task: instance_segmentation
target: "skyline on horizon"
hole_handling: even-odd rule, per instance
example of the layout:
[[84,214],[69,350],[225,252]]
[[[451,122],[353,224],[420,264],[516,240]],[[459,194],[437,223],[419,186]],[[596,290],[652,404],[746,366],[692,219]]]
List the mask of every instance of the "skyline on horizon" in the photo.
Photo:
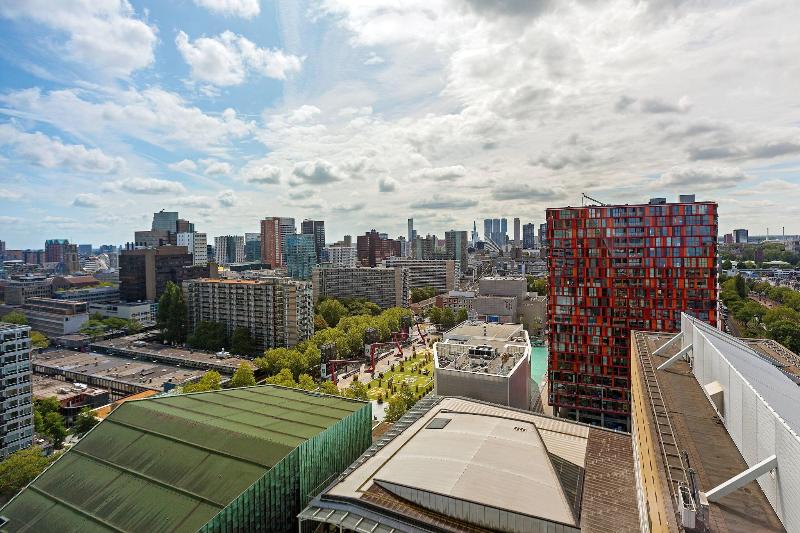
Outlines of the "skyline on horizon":
[[472,221],[501,217],[541,224],[546,208],[580,204],[582,192],[608,203],[645,203],[652,197],[691,194],[720,204],[720,235],[742,226],[754,234],[799,234],[800,106],[794,97],[800,84],[800,34],[793,30],[800,4],[786,0],[711,1],[617,0],[606,2],[524,2],[457,0],[395,2],[201,0],[171,4],[140,0],[108,0],[88,3],[36,1],[0,4],[0,63],[5,75],[0,87],[0,237],[11,248],[41,248],[46,238],[117,245],[132,240],[134,230],[149,229],[153,211],[175,210],[210,236],[258,232],[258,221],[267,216],[322,219],[332,240],[376,229],[393,237],[406,234],[406,218],[414,218],[419,234],[471,229]]

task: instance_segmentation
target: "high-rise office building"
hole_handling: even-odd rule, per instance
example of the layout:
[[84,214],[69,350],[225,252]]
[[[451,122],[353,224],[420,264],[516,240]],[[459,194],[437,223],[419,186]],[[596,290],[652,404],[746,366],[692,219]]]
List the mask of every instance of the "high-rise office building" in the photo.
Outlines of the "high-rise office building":
[[492,219],[484,219],[483,234],[483,240],[488,241],[492,239],[493,229],[493,223]]
[[62,264],[63,264],[62,271],[68,274],[72,274],[81,270],[78,250],[78,246],[75,244],[67,244],[64,248],[64,254]]
[[268,264],[273,268],[277,268],[285,264],[282,250],[285,239],[288,235],[295,234],[296,230],[294,218],[288,217],[268,217],[261,221],[261,261]]
[[744,244],[748,243],[749,236],[748,233],[749,233],[747,229],[734,229],[733,232],[733,239],[734,243],[744,243]]
[[153,214],[153,219],[151,227],[151,230],[156,231],[166,231],[176,233],[178,217],[178,212],[167,212],[163,210]]
[[500,232],[504,235],[502,236],[506,236],[508,231],[508,221],[506,218],[502,218],[501,220],[500,218]]
[[241,263],[245,262],[245,245],[244,236],[236,235],[215,237],[214,241],[216,261],[219,264],[227,264]]
[[514,237],[514,243],[513,243],[515,247],[520,247],[522,243],[521,244],[520,227],[520,219],[515,217],[513,220],[514,228],[513,227]]
[[207,236],[205,233],[193,232],[187,232],[185,233],[178,233],[176,236],[178,246],[186,246],[188,251],[192,256],[192,261],[194,265],[202,265],[208,262],[207,248],[208,250]]
[[247,262],[261,262],[261,237],[260,233],[245,233],[245,258]]
[[344,246],[351,246],[353,245],[352,240],[352,236],[350,235],[344,235],[343,238],[342,243],[343,241]]
[[187,299],[189,329],[193,330],[202,320],[224,324],[230,336],[238,326],[249,330],[259,349],[290,347],[314,335],[314,315],[311,286],[306,282],[276,276],[249,280],[200,279],[190,280],[183,284]]
[[477,222],[473,221],[473,228],[471,236],[471,246],[474,247],[476,246],[478,241],[479,241],[479,235],[477,229],[476,223]]
[[78,247],[78,253],[80,257],[87,257],[93,254],[93,246],[90,244],[79,244]]
[[316,261],[320,261],[321,254],[326,244],[325,225],[324,221],[320,220],[309,220],[307,219],[302,221],[301,226],[301,233],[307,235],[312,235],[315,247]]
[[160,297],[169,281],[179,284],[184,280],[202,277],[217,277],[217,271],[216,264],[212,263],[205,265],[192,266],[193,260],[186,247],[180,246],[166,246],[158,248],[125,250],[120,254],[119,261],[120,300],[130,302],[150,300],[154,301]]
[[287,236],[284,245],[284,257],[287,269],[287,275],[292,278],[302,280],[310,280],[313,269],[317,263],[317,256],[315,248],[315,240],[313,234],[297,234]]
[[468,267],[468,244],[467,231],[460,231],[450,230],[445,233],[446,250],[446,254],[449,259],[456,261],[459,263],[460,272],[465,272]]
[[522,226],[522,247],[525,249],[531,249],[535,248],[535,226],[533,223],[529,223]]
[[178,233],[195,233],[195,225],[187,220],[183,219],[177,219],[175,229],[171,231]]
[[717,291],[716,284],[717,204],[712,202],[665,203],[660,199],[645,205],[599,206],[547,209],[548,268],[549,401],[558,415],[608,427],[629,429],[631,373],[629,355],[631,330],[674,332],[680,330],[680,313],[686,312],[707,323],[716,324]]
[[63,262],[66,248],[69,243],[68,239],[48,239],[45,243],[45,256],[44,261],[48,263],[59,263]]
[[5,259],[5,255],[6,247],[5,241],[1,240],[0,241],[0,261],[2,261]]
[[4,459],[14,452],[31,446],[34,432],[30,352],[31,354],[30,326],[0,323],[0,368],[2,372],[2,381],[0,381],[0,406],[3,414],[0,420],[0,459]]
[[540,224],[539,229],[539,243],[540,247],[544,248],[548,246],[547,235],[547,222]]
[[389,257],[401,255],[400,243],[394,239],[382,238],[380,234],[374,229],[365,234],[357,236],[357,256],[362,265],[371,267],[375,267],[380,262]]
[[417,236],[412,244],[411,257],[421,260],[431,260],[435,258],[436,246],[436,236],[428,235],[425,237]]
[[385,268],[403,269],[407,271],[409,289],[422,288],[433,288],[438,295],[458,288],[458,273],[456,269],[457,262],[452,260],[423,260],[398,257],[392,257],[384,260]]
[[408,233],[407,238],[408,242],[413,242],[414,238],[414,222],[413,218],[409,218],[407,221],[408,225]]

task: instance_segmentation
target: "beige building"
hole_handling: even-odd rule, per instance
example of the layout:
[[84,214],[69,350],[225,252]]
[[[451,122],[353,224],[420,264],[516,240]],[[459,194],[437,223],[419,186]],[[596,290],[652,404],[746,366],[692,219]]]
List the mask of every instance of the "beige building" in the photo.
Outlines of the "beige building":
[[391,257],[384,260],[384,266],[390,268],[405,268],[408,272],[408,281],[409,289],[432,287],[439,293],[445,293],[457,288],[457,262],[452,260],[426,260],[401,257]]
[[48,298],[28,298],[22,309],[32,330],[38,331],[50,337],[56,337],[77,332],[89,319],[86,302],[77,302]]
[[409,293],[408,274],[406,268],[369,268],[363,267],[351,268],[319,267],[314,269],[312,277],[314,303],[323,297],[342,299],[342,298],[365,299],[374,303],[382,308],[399,307],[408,307]]
[[248,328],[259,349],[290,347],[314,335],[314,315],[311,286],[306,282],[297,281],[282,277],[265,277],[260,279],[201,279],[186,281],[183,285],[188,307],[188,325],[191,332],[201,320],[225,324],[229,335],[238,327]]

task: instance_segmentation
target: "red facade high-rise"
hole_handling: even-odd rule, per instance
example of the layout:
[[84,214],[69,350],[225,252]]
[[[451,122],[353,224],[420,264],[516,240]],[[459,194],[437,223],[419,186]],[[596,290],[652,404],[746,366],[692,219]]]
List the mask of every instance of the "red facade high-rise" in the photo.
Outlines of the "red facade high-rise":
[[581,421],[628,430],[630,410],[630,369],[629,350],[631,330],[679,331],[681,311],[716,325],[717,291],[716,267],[717,239],[717,204],[712,202],[656,203],[641,205],[571,207],[547,210],[547,239],[550,244],[548,259],[549,275],[548,279],[549,401],[557,414]]

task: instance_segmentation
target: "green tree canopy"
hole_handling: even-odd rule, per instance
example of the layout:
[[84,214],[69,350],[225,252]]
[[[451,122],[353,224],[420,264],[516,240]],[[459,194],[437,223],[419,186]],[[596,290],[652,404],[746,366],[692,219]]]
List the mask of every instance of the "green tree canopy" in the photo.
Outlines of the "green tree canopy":
[[348,310],[342,303],[335,299],[326,299],[318,304],[317,309],[318,313],[321,315],[328,327],[336,327],[340,319],[348,315]]
[[316,390],[317,386],[313,379],[310,375],[303,373],[305,374],[301,374],[298,380],[298,388],[309,391]]
[[244,327],[235,328],[231,337],[230,350],[233,354],[248,356],[256,352],[257,347],[249,329]]
[[747,285],[744,279],[741,275],[737,275],[734,279],[735,279],[735,289],[740,298],[746,298],[748,291]]
[[21,312],[17,311],[13,311],[4,315],[0,321],[7,323],[15,324],[20,325],[27,325],[28,323],[26,316]]
[[351,382],[349,387],[344,390],[344,396],[350,398],[367,401],[369,399],[368,396],[367,388],[365,384],[355,380]]
[[456,324],[460,324],[468,319],[468,314],[467,309],[462,307],[463,308],[459,308],[458,312],[456,314]]
[[187,306],[185,301],[183,292],[179,286],[172,282],[168,282],[165,289],[159,300],[159,308],[156,322],[161,334],[163,340],[172,343],[181,343],[186,339],[187,331]]
[[75,419],[74,430],[77,434],[84,434],[87,432],[99,423],[99,419],[94,416],[90,407],[87,406],[82,408],[79,414]]
[[8,456],[4,461],[0,462],[0,494],[8,498],[12,497],[16,494],[44,470],[56,457],[55,455],[48,457],[44,456],[40,447],[36,446],[17,451]]
[[287,368],[283,368],[278,374],[270,377],[265,380],[266,383],[276,385],[293,388],[297,388],[298,385],[293,376],[291,370]]
[[228,386],[233,388],[238,387],[254,386],[256,383],[252,366],[248,363],[242,362],[237,369],[228,383]]
[[50,342],[49,338],[40,332],[33,330],[30,335],[31,343],[34,348],[41,349],[45,349],[49,346]]
[[726,259],[722,261],[722,265],[721,265],[723,270],[731,270],[733,267],[732,262],[728,259]]
[[57,412],[50,412],[43,417],[44,431],[52,440],[54,448],[59,449],[63,448],[63,443],[67,435],[67,431],[64,425],[64,418]]
[[329,380],[321,382],[319,389],[321,393],[332,395],[340,395],[341,393],[336,384]]
[[432,298],[436,295],[436,291],[433,287],[427,286],[429,287],[419,287],[411,289],[410,294],[411,299],[412,303],[416,303]]
[[215,371],[207,371],[197,382],[188,384],[183,386],[183,392],[188,393],[203,392],[217,390],[221,390],[221,375]]
[[542,296],[547,294],[547,279],[538,279],[533,276],[529,275],[526,276],[527,284],[527,292],[535,292]]
[[187,339],[187,344],[193,348],[198,349],[212,351],[218,351],[225,347],[228,343],[227,331],[224,324],[207,321],[200,321],[197,325],[194,331]]
[[406,411],[412,407],[417,402],[413,394],[409,387],[403,382],[398,392],[389,398],[384,420],[388,422],[395,422],[401,418]]

